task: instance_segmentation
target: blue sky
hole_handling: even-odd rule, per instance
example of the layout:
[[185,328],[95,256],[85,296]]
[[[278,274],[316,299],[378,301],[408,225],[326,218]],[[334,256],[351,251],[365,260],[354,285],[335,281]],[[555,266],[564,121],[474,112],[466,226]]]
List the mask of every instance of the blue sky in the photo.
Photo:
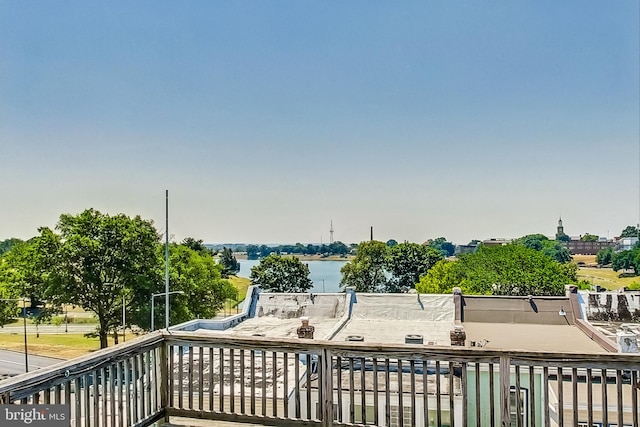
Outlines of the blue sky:
[[328,1],[321,2],[259,1],[18,2],[0,0],[0,141],[1,165],[0,239],[34,236],[39,226],[54,226],[61,213],[78,213],[90,206],[106,213],[140,214],[164,228],[164,190],[170,191],[170,232],[177,241],[189,236],[209,242],[316,242],[329,240],[329,223],[333,220],[336,239],[351,243],[368,239],[371,225],[378,240],[416,241],[442,236],[459,243],[494,237],[515,237],[536,232],[553,235],[560,213],[568,235],[589,233],[612,237],[640,218],[639,5],[637,1],[436,2]]

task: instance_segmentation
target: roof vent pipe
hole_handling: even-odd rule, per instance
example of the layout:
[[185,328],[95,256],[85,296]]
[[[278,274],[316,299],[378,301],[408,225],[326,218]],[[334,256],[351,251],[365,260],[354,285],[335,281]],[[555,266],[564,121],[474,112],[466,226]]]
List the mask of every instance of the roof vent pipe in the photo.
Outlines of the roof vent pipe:
[[350,335],[345,338],[345,341],[362,342],[364,341],[364,337],[359,335]]

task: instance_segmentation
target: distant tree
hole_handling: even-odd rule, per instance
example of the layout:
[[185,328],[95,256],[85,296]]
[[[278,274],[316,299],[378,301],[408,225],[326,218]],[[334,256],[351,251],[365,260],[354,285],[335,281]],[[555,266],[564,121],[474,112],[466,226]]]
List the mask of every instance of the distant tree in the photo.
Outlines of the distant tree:
[[236,259],[231,249],[224,246],[219,260],[219,264],[223,267],[221,273],[223,278],[227,278],[232,275],[236,275],[240,270],[240,263]]
[[387,248],[388,247],[393,247],[399,244],[398,243],[396,240],[392,239],[388,240],[386,243]]
[[16,238],[11,238],[3,241],[0,241],[0,255],[4,254],[4,253],[9,251],[15,244],[23,242],[21,241],[23,240]]
[[531,249],[542,250],[543,246],[543,242],[549,241],[548,237],[542,234],[529,234],[514,240],[513,243],[515,243]]
[[440,251],[443,256],[452,256],[455,252],[455,246],[453,243],[449,242],[443,237],[439,237],[432,240],[427,241],[428,246],[429,246]]
[[638,228],[635,226],[629,225],[621,232],[620,237],[639,237],[639,235]]
[[590,242],[594,242],[598,241],[599,237],[600,236],[590,234],[588,233],[583,234],[580,239],[581,241]]
[[347,263],[341,268],[342,278],[340,284],[341,287],[354,287],[357,292],[384,292],[387,288],[388,277],[385,267],[387,262],[388,248],[385,243],[378,241],[367,241],[359,244],[354,259]]
[[328,246],[328,250],[330,254],[337,255],[343,255],[348,253],[348,247],[343,243],[339,241],[337,241],[332,243]]
[[613,255],[612,260],[612,267],[614,271],[627,270],[633,270],[634,274],[638,276],[638,272],[640,269],[640,250],[637,246],[634,249],[630,250],[621,251]]
[[475,239],[471,240],[468,244],[470,246],[476,246],[483,242],[480,240]]
[[608,265],[612,263],[613,257],[615,253],[614,249],[611,247],[605,247],[598,251],[597,255],[596,256],[596,260],[599,265]]
[[570,236],[569,236],[565,234],[561,234],[556,237],[556,240],[562,242],[568,242],[571,240]]
[[297,257],[291,256],[282,256],[273,254],[261,259],[260,263],[251,269],[250,277],[252,284],[258,286],[262,289],[271,292],[283,292],[290,293],[305,292],[312,288],[313,284],[309,276],[310,273],[307,265],[302,263]]
[[203,240],[199,239],[197,240],[191,237],[186,237],[181,243],[181,245],[185,246],[197,252],[204,254],[215,256],[215,252],[204,245]]
[[413,243],[404,242],[389,248],[386,264],[386,269],[393,276],[388,281],[386,287],[386,292],[404,292],[413,289],[423,275],[439,261],[443,259],[441,252],[431,247]]
[[523,246],[527,248],[537,250],[542,252],[548,256],[563,264],[572,260],[569,250],[564,245],[557,241],[551,240],[547,237],[541,234],[529,234],[515,240],[511,243]]
[[247,255],[247,259],[251,260],[255,260],[259,258],[260,252],[259,247],[256,245],[247,245],[246,249]]

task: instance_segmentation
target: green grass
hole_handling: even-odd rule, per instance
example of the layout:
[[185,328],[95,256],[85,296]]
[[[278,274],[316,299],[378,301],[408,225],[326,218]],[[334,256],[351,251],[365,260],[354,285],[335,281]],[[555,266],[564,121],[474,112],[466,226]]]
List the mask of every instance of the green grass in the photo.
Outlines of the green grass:
[[237,289],[238,293],[237,300],[232,300],[226,301],[224,308],[224,312],[227,313],[235,312],[238,304],[245,299],[248,288],[251,284],[250,279],[242,277],[230,276],[228,280]]
[[[34,334],[29,333],[27,336],[27,343],[28,353],[31,354],[68,359],[80,356],[100,349],[99,338],[87,338],[82,334],[72,333],[50,334],[42,334],[38,337]],[[24,335],[17,333],[2,333],[0,336],[0,348],[24,352]],[[110,336],[109,341],[109,345],[113,345],[113,341]],[[130,334],[128,339],[132,339],[136,335]]]
[[578,273],[578,280],[584,280],[594,285],[599,285],[604,288],[611,290],[615,290],[625,286],[630,286],[631,284],[640,282],[640,277],[624,277],[622,278],[618,277],[619,273],[614,271],[610,268],[579,268]]

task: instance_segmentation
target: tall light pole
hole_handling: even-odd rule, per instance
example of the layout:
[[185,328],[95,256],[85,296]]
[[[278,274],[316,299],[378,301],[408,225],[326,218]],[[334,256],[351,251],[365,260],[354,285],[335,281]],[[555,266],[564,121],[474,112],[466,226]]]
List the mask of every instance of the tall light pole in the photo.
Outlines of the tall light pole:
[[[151,317],[150,330],[153,331],[155,330],[155,321],[154,304],[154,300],[156,296],[166,295],[164,294],[166,293],[153,293],[151,297]],[[184,292],[182,291],[172,291],[168,293],[171,294],[184,294]]]
[[[170,296],[169,287],[169,245],[168,214],[169,210],[168,205],[169,201],[168,194],[168,190],[166,190],[166,213],[165,236],[165,300],[165,328],[168,329],[169,327],[169,294]],[[153,296],[152,298],[152,309],[153,307]]]
[[0,299],[0,301],[22,301],[23,303],[22,313],[23,315],[24,342],[25,369],[25,372],[28,372],[28,352],[27,339],[26,316],[26,298],[10,298],[8,299]]

